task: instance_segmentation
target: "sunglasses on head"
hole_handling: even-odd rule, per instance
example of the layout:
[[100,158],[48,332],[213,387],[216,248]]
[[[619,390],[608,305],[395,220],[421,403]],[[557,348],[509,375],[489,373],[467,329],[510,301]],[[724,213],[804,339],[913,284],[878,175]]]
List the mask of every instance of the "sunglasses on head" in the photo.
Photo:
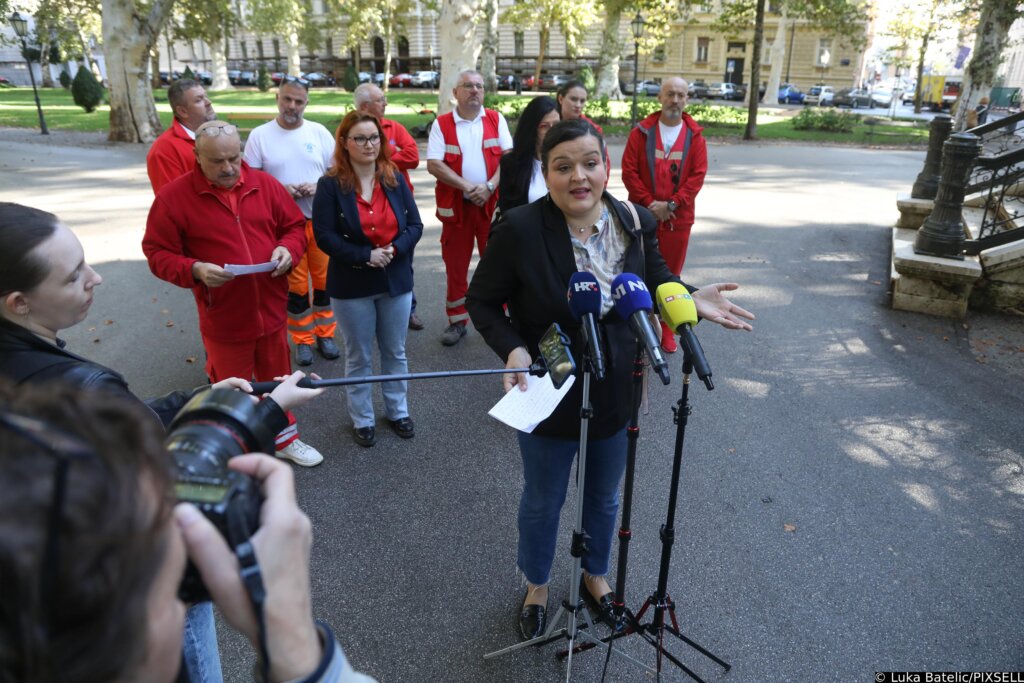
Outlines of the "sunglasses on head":
[[214,137],[222,135],[235,135],[238,131],[237,126],[230,124],[220,126],[211,126],[203,129],[199,132],[205,136]]
[[299,77],[291,76],[285,76],[283,79],[283,83],[295,84],[300,86],[308,90],[310,85],[310,83],[307,79]]

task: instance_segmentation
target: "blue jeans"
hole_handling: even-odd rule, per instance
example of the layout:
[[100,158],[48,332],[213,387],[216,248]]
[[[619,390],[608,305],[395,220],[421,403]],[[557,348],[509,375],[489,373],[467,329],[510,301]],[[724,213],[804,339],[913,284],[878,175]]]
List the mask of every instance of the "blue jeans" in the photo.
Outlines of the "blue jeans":
[[185,666],[191,683],[222,683],[223,679],[212,606],[212,602],[201,602],[189,608],[186,614],[183,648]]
[[[519,534],[518,565],[530,584],[541,585],[548,583],[556,545],[560,512],[566,497],[568,482],[579,441],[545,437],[517,432],[523,461],[525,482],[518,515]],[[622,429],[609,438],[588,441],[583,507],[583,528],[590,537],[587,550],[582,557],[582,567],[591,576],[604,576],[608,572],[612,541],[619,502],[618,488],[625,469],[627,445],[626,430]]]
[[[349,299],[332,298],[331,303],[345,344],[346,378],[372,375],[373,346],[375,339],[380,350],[382,375],[407,373],[408,367],[405,349],[412,293],[408,292],[394,297],[384,293],[368,297]],[[371,384],[356,384],[346,386],[349,411],[355,429],[375,426]],[[386,416],[391,421],[409,416],[407,401],[407,381],[391,381],[382,384]]]

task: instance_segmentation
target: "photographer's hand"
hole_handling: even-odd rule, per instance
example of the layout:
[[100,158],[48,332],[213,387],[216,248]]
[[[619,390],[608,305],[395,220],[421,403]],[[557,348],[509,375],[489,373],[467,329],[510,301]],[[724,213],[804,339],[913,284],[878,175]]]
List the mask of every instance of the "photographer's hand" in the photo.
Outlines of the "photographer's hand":
[[[252,387],[249,381],[236,377],[231,377],[215,383],[211,385],[211,389],[232,389],[237,390],[252,395]],[[258,402],[259,398],[255,396],[251,396],[254,402]]]
[[[261,509],[261,526],[251,539],[259,564],[267,596],[264,606],[265,633],[270,659],[270,676],[272,681],[286,681],[305,677],[317,668],[322,655],[320,642],[312,616],[309,571],[312,530],[310,520],[297,506],[292,471],[288,465],[269,456],[251,454],[234,457],[228,462],[231,469],[252,476],[260,482],[265,499]],[[197,567],[213,599],[229,623],[243,634],[258,648],[259,632],[255,613],[248,594],[241,581],[237,559],[215,527],[191,504],[179,504],[175,510],[176,521],[182,532],[189,555]]]
[[[288,376],[274,377],[275,381],[281,381],[280,385],[268,395],[286,412],[301,406],[322,394],[325,390],[324,388],[310,389],[298,387],[297,383],[306,376],[304,372],[297,371]],[[318,375],[312,373],[310,377],[314,379],[321,379]]]

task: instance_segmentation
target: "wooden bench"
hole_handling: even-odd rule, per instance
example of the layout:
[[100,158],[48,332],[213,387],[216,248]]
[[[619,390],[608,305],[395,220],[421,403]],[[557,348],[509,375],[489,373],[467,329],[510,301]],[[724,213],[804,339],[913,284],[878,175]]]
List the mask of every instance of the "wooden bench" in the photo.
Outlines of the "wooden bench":
[[921,128],[916,122],[908,121],[892,121],[879,119],[874,117],[868,116],[862,122],[869,127],[865,135],[870,136],[887,136],[907,138],[916,137],[909,133],[905,133],[892,131],[884,131],[876,130],[876,127],[881,125],[913,129]]
[[273,120],[277,116],[265,113],[241,113],[233,112],[225,114],[223,118],[237,126],[240,137],[245,139],[252,130],[259,125]]

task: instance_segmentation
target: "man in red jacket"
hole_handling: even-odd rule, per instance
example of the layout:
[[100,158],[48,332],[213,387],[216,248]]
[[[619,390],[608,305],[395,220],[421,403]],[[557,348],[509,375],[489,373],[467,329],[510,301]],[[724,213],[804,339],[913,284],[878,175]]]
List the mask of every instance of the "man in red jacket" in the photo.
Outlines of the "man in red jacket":
[[[212,382],[234,376],[265,382],[291,373],[290,354],[286,334],[288,286],[286,274],[306,250],[305,217],[285,188],[269,174],[249,167],[242,161],[242,149],[236,126],[213,120],[198,127],[195,154],[198,165],[189,173],[169,183],[159,192],[151,208],[142,247],[152,271],[159,278],[179,286],[192,289],[198,310],[199,326],[207,356],[206,371]],[[318,451],[299,440],[294,416],[289,413],[289,426],[277,436],[277,455],[304,466],[318,465],[323,459]],[[260,266],[244,274],[230,266]]]
[[[353,93],[355,106],[357,110],[371,114],[379,120],[384,134],[390,145],[391,159],[401,172],[411,190],[414,189],[408,172],[418,167],[420,160],[419,152],[416,141],[404,126],[398,122],[384,117],[388,99],[379,87],[371,83],[365,83],[357,86]],[[425,327],[416,312],[416,297],[414,291],[408,327],[414,330],[421,330]]]
[[179,79],[172,84],[168,91],[168,98],[174,117],[170,127],[162,133],[152,145],[147,155],[147,171],[155,195],[165,185],[171,181],[192,170],[195,165],[195,130],[205,122],[214,120],[216,115],[205,90],[199,82],[189,79]]
[[[660,250],[672,272],[679,276],[682,270],[695,214],[695,199],[703,184],[707,169],[707,151],[701,128],[685,111],[688,84],[681,78],[668,78],[663,82],[658,98],[663,108],[641,121],[629,136],[622,160],[622,177],[630,201],[647,207],[659,221],[658,238]],[[672,330],[662,322],[662,347],[669,353],[676,351],[677,347]]]

